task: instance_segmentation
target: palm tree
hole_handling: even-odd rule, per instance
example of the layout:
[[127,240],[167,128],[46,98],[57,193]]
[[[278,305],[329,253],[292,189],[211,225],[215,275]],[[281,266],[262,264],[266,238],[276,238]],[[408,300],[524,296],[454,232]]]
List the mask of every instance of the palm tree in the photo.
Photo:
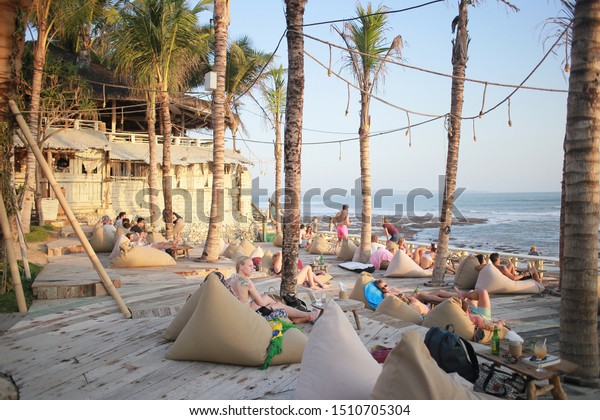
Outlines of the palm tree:
[[343,30],[334,27],[343,39],[349,50],[348,62],[357,81],[361,91],[360,125],[359,129],[361,180],[362,214],[360,260],[366,262],[370,255],[370,245],[372,212],[371,205],[370,146],[370,125],[371,117],[369,113],[371,94],[377,86],[385,70],[385,59],[392,55],[399,55],[403,46],[402,37],[396,36],[388,47],[385,37],[387,19],[386,8],[381,6],[374,10],[369,2],[366,10],[358,3],[356,11],[358,17],[356,21],[347,22]]
[[261,83],[261,95],[265,105],[263,111],[275,133],[274,153],[275,163],[275,185],[274,196],[275,212],[276,216],[275,221],[277,234],[281,233],[280,212],[280,197],[282,166],[282,125],[285,112],[286,101],[285,70],[282,65],[271,69],[266,73]]
[[[141,0],[130,4],[121,10],[121,21],[115,33],[115,49],[122,51],[118,56],[117,68],[127,72],[135,72],[137,78],[142,82],[148,82],[151,91],[156,90],[157,101],[160,106],[160,117],[162,122],[163,136],[162,180],[164,203],[163,217],[167,223],[165,227],[167,240],[171,238],[172,230],[172,205],[170,170],[171,121],[169,109],[170,101],[169,89],[180,88],[185,85],[186,78],[201,61],[200,57],[206,54],[208,34],[200,32],[196,15],[205,10],[210,0],[202,0],[190,9],[186,0]],[[147,113],[147,118],[149,125],[153,124],[153,106],[150,102]],[[149,96],[152,103],[153,95]]]
[[[452,43],[452,56],[453,74],[451,92],[451,107],[449,116],[448,143],[446,170],[442,206],[440,213],[440,224],[437,245],[437,254],[432,279],[428,284],[436,287],[444,285],[443,280],[446,268],[446,259],[448,255],[448,246],[452,222],[452,212],[454,205],[454,197],[456,185],[461,128],[462,111],[464,99],[464,82],[466,66],[468,59],[468,45],[470,41],[467,29],[468,16],[467,5],[477,5],[480,0],[460,0],[459,6],[459,12],[452,22],[452,29],[456,36]],[[517,7],[505,0],[498,0],[514,11],[519,11]]]
[[214,25],[215,49],[214,68],[217,74],[217,86],[213,93],[212,106],[213,138],[213,172],[212,191],[209,227],[205,246],[202,257],[206,261],[213,262],[218,260],[221,249],[220,242],[222,235],[222,224],[224,208],[224,154],[225,117],[226,113],[225,96],[228,26],[230,22],[229,5],[229,0],[214,0]]
[[565,144],[565,158],[563,187],[565,200],[561,213],[564,212],[564,248],[561,263],[562,267],[560,321],[560,355],[583,366],[579,374],[585,377],[596,378],[600,375],[600,365],[598,341],[598,235],[600,204],[599,172],[600,118],[600,92],[589,87],[597,85],[597,76],[600,71],[600,44],[600,9],[596,0],[578,0],[575,5],[571,58],[572,72],[570,73]]
[[288,51],[287,111],[285,115],[284,150],[285,190],[286,197],[283,220],[283,227],[284,233],[282,255],[283,270],[280,291],[281,295],[294,293],[296,289],[296,281],[299,235],[300,208],[301,166],[302,129],[303,122],[304,86],[304,43],[302,27],[305,7],[307,0],[286,0],[286,19]]
[[237,132],[241,125],[239,114],[240,97],[247,93],[254,87],[261,76],[261,72],[270,58],[270,55],[257,50],[252,47],[250,39],[244,36],[230,44],[227,52],[226,63],[225,98],[225,115],[228,120],[233,140],[233,149],[236,150],[236,140]]

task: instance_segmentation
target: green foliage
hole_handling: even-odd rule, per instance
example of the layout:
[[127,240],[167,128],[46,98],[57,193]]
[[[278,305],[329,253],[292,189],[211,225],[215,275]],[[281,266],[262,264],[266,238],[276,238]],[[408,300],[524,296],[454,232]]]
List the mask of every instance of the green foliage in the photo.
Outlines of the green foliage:
[[[21,279],[27,307],[30,307],[34,299],[31,287],[35,278],[41,271],[43,267],[30,263],[29,264],[32,280],[28,280],[24,279],[23,261],[18,261],[19,269],[21,275]],[[15,292],[11,289],[9,292],[0,294],[0,313],[9,313],[18,312],[17,302]],[[4,264],[0,264],[3,273],[5,270]],[[8,273],[8,280],[10,283],[10,273]]]
[[56,229],[48,224],[44,226],[31,226],[31,231],[25,234],[25,240],[28,242],[40,242],[46,240],[50,235],[49,231],[53,231]]

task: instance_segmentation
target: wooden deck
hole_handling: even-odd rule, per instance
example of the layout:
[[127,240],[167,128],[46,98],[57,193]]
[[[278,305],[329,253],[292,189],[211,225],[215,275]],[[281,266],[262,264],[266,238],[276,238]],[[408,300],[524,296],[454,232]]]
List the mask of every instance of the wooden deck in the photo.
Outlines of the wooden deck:
[[[209,269],[216,268],[231,272],[232,262],[226,261],[213,265],[195,262],[200,250],[192,250],[189,258],[178,259],[176,266],[155,269],[111,269],[111,273],[120,277],[123,286],[118,291],[133,314],[133,319],[125,319],[110,296],[36,301],[28,313],[0,337],[0,372],[10,376],[18,386],[21,400],[80,399],[150,400],[159,399],[223,399],[227,400],[274,399],[291,399],[301,365],[297,364],[270,367],[266,372],[255,368],[200,362],[167,361],[165,354],[171,343],[162,338],[162,334],[188,296],[196,290]],[[548,337],[549,351],[554,352],[557,348],[559,298],[546,294],[532,295],[493,296],[494,317],[506,319],[510,326],[526,339],[536,337]],[[356,332],[367,348],[377,344],[393,347],[404,330],[417,328],[424,334],[426,329],[365,310],[359,312],[362,329]],[[353,286],[356,275],[338,267],[333,257],[327,256],[333,278],[330,294],[337,295],[340,281],[349,289]],[[388,283],[405,291],[413,290],[416,286],[423,287],[424,279],[388,279]],[[279,286],[279,278],[264,277],[254,280],[260,291]],[[73,264],[69,278],[76,278],[80,275],[89,275],[90,269],[83,264]],[[301,257],[307,262],[312,260],[312,256],[301,251]],[[304,331],[309,335],[312,325],[302,325]],[[579,398],[589,399],[589,393],[581,392]],[[60,258],[82,258],[77,254]],[[100,257],[106,266],[106,255]]]

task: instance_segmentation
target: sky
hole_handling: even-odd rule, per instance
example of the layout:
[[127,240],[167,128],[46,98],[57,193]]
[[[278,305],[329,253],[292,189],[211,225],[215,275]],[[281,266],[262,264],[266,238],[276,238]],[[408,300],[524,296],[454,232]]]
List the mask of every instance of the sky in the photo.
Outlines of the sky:
[[[479,120],[463,120],[458,169],[457,187],[470,191],[515,192],[560,191],[563,140],[565,131],[568,75],[563,69],[564,47],[555,54],[550,54],[527,81],[526,86],[566,91],[518,90],[510,100],[511,128],[508,124],[509,109],[506,102]],[[302,190],[340,188],[350,190],[360,176],[359,141],[338,142],[356,137],[359,125],[359,92],[351,87],[349,114],[344,116],[348,99],[346,82],[334,76],[328,77],[326,70],[305,54],[305,92],[302,158]],[[486,0],[469,9],[469,58],[466,71],[466,78],[518,86],[541,61],[553,41],[545,41],[548,28],[543,26],[546,19],[561,15],[559,0],[513,0],[521,11],[514,13],[495,0]],[[405,130],[372,137],[370,142],[372,191],[389,188],[402,193],[421,188],[438,191],[439,177],[445,173],[447,138],[442,119],[411,129],[411,146]],[[436,3],[404,12],[389,14],[386,38],[390,41],[399,34],[404,41],[403,62],[408,65],[448,75],[452,73],[451,57],[451,22],[458,12],[458,0]],[[389,64],[376,95],[391,104],[420,114],[441,115],[450,111],[450,78]],[[248,35],[255,47],[266,52],[274,51],[285,30],[284,2],[280,0],[231,1],[230,40]],[[246,131],[237,136],[254,142],[238,141],[238,149],[256,163],[249,169],[253,178],[259,178],[260,187],[272,191],[274,184],[273,131],[261,116],[261,111],[251,99],[244,97],[240,114]],[[351,0],[308,0],[305,13],[305,24],[356,17],[356,2]],[[478,115],[484,101],[484,109],[494,107],[515,89],[488,85],[484,99],[484,84],[466,82],[463,116]],[[370,112],[372,134],[407,127],[407,113],[373,99]],[[338,45],[343,43],[329,23],[304,27],[305,34]],[[329,62],[329,48],[321,43],[305,37],[305,51],[327,66]],[[332,48],[332,70],[348,80],[355,82],[339,49]],[[419,0],[387,0],[381,3],[391,11],[427,3]],[[277,49],[275,64],[287,66],[286,38]],[[412,113],[409,118],[412,125],[430,118]],[[333,144],[309,144],[333,140]]]

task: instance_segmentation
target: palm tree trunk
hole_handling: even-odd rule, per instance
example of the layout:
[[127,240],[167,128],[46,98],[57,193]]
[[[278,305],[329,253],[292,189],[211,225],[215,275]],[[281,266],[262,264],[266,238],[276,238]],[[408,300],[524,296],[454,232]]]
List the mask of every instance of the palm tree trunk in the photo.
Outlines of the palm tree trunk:
[[[40,100],[42,85],[43,71],[45,63],[47,35],[47,17],[45,13],[37,13],[37,29],[38,33],[34,51],[34,65],[32,82],[29,127],[33,137],[39,144],[40,104]],[[36,170],[37,164],[34,153],[28,149],[26,160],[26,168],[25,183],[21,201],[21,218],[23,231],[26,233],[30,231],[31,216],[36,188]]]
[[579,375],[596,379],[600,373],[597,318],[598,304],[598,235],[600,204],[599,170],[600,118],[600,93],[596,87],[600,70],[600,2],[591,0],[578,0],[575,6],[572,51],[572,70],[570,74],[565,145],[565,162],[564,185],[565,194],[564,245],[561,290],[562,294],[560,312],[560,356],[582,365]]
[[281,131],[281,125],[279,121],[276,121],[275,126],[275,143],[274,147],[275,167],[275,187],[274,196],[275,216],[276,234],[281,233],[281,224],[280,213],[281,213],[280,206],[280,194],[282,182],[282,163],[283,157]]
[[288,69],[287,98],[284,139],[285,145],[284,155],[285,187],[286,200],[284,208],[283,269],[280,294],[294,293],[296,289],[296,279],[299,237],[300,206],[301,166],[301,156],[304,94],[304,42],[302,31],[304,12],[307,0],[286,0],[286,16],[288,51]]
[[222,236],[222,226],[224,207],[224,187],[225,111],[225,81],[228,28],[230,22],[229,7],[229,0],[214,0],[215,47],[215,61],[214,65],[217,76],[217,89],[213,92],[212,111],[213,133],[213,171],[212,194],[209,227],[203,257],[208,262],[218,261],[220,250],[220,240]]
[[158,176],[157,153],[156,126],[155,93],[151,92],[148,98],[146,114],[148,138],[149,140],[149,172],[148,176],[150,211],[150,224],[153,225],[159,220],[158,201]]
[[161,105],[161,112],[163,123],[163,145],[162,184],[164,202],[163,217],[165,221],[165,236],[167,240],[172,239],[173,233],[173,225],[171,222],[173,218],[172,213],[171,175],[170,173],[171,167],[170,149],[171,141],[171,133],[172,127],[169,108],[170,102],[169,95],[164,85],[159,82],[159,97]]
[[[362,216],[360,252],[360,262],[367,262],[370,256],[371,250],[370,246],[371,242],[371,221],[372,217],[371,202],[370,152],[369,140],[370,142],[370,117],[369,113],[370,103],[370,98],[368,93],[371,88],[366,85],[361,93],[361,102],[360,125],[359,129],[360,147],[361,188],[362,202]],[[365,81],[370,80],[370,75],[365,75]]]
[[467,24],[468,20],[467,5],[467,0],[460,0],[458,22],[456,30],[456,38],[453,42],[452,62],[453,66],[453,74],[451,94],[450,128],[448,134],[448,145],[446,169],[442,207],[440,211],[440,223],[437,246],[437,254],[432,279],[429,285],[438,287],[444,284],[444,276],[446,269],[446,259],[448,255],[448,247],[452,222],[452,212],[454,205],[454,193],[455,193],[461,131],[461,122],[464,97],[464,81],[466,65],[468,58],[468,39]]

